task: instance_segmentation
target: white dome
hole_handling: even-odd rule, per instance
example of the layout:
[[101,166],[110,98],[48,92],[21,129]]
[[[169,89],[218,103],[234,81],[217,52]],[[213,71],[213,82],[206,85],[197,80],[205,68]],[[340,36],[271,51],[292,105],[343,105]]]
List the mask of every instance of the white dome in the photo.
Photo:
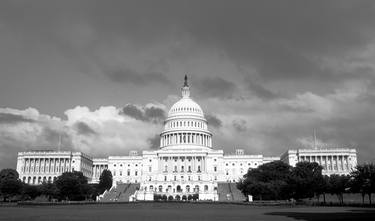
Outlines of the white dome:
[[183,97],[172,106],[168,113],[168,119],[169,117],[182,116],[187,116],[191,115],[204,118],[204,114],[200,106],[194,101],[191,98],[187,97]]
[[160,136],[161,137],[160,144],[160,148],[171,149],[193,149],[212,148],[212,133],[208,130],[207,121],[201,108],[195,101],[190,98],[190,93],[189,86],[187,82],[187,77],[185,74],[185,81],[183,87],[181,88],[182,94],[182,98],[173,105],[168,112],[168,116],[164,123],[164,129]]

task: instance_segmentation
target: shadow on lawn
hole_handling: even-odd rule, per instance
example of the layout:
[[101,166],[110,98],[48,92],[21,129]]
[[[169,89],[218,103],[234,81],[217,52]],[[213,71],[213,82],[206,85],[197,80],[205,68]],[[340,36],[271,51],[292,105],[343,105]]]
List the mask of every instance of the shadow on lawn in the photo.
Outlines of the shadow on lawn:
[[342,212],[332,213],[328,212],[326,213],[322,213],[316,212],[318,213],[304,212],[277,212],[265,213],[265,215],[285,216],[291,218],[293,218],[297,220],[316,221],[331,220],[357,220],[361,221],[370,220],[375,220],[375,210],[350,210],[347,212]]

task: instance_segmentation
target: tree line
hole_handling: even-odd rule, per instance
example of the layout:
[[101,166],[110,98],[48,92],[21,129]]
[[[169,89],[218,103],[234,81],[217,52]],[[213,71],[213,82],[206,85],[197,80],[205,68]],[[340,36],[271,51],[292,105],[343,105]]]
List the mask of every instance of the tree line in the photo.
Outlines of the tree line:
[[316,197],[319,201],[322,196],[323,202],[326,203],[326,194],[336,195],[340,204],[344,204],[344,193],[361,193],[363,205],[366,194],[367,195],[371,206],[371,196],[375,191],[375,165],[372,163],[359,165],[348,175],[335,175],[327,176],[322,175],[322,166],[315,162],[298,162],[294,168],[281,161],[274,161],[259,166],[258,168],[250,169],[236,185],[244,195],[252,195],[255,200],[286,200],[293,199],[298,200]]
[[84,176],[82,172],[75,171],[71,172],[66,172],[57,177],[57,179],[53,182],[44,182],[39,185],[32,185],[24,183],[19,179],[19,175],[17,171],[13,169],[4,169],[0,171],[0,197],[4,202],[9,201],[21,201],[33,200],[40,196],[44,196],[44,200],[51,201],[72,201],[95,200],[98,195],[111,188],[112,184],[112,173],[108,170],[104,170],[101,175],[99,180],[99,184],[89,184],[87,177]]

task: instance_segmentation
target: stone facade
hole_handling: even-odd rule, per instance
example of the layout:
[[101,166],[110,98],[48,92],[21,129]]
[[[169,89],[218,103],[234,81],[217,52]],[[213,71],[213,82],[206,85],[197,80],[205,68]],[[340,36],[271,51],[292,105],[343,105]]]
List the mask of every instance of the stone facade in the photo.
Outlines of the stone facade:
[[17,171],[21,180],[26,183],[35,185],[40,184],[44,181],[46,182],[53,181],[60,175],[64,172],[71,171],[81,171],[89,180],[91,183],[92,175],[92,158],[85,154],[80,152],[62,151],[39,151],[19,152],[17,162]]
[[322,173],[325,175],[329,175],[336,174],[343,175],[348,174],[356,167],[357,163],[357,156],[356,149],[348,148],[316,148],[314,149],[303,149],[289,150],[282,154],[280,159],[291,166],[295,166],[299,162],[303,161],[312,162],[316,162],[323,167]]

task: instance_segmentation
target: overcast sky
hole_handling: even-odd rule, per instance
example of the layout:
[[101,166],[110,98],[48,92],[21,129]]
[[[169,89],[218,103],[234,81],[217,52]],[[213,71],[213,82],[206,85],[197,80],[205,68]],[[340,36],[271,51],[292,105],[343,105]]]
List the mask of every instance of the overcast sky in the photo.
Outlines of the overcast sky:
[[55,148],[62,136],[62,149],[82,151],[95,157],[114,155],[127,155],[129,150],[144,150],[156,148],[163,121],[171,105],[179,99],[184,73],[189,75],[192,96],[203,108],[214,136],[214,147],[229,152],[241,147],[249,154],[263,154],[267,156],[278,156],[289,148],[311,148],[313,128],[317,130],[319,145],[357,147],[360,162],[375,161],[375,1],[316,1],[249,1],[193,1],[139,1],[66,1],[22,1],[0,1],[0,168],[15,167],[17,151]]

